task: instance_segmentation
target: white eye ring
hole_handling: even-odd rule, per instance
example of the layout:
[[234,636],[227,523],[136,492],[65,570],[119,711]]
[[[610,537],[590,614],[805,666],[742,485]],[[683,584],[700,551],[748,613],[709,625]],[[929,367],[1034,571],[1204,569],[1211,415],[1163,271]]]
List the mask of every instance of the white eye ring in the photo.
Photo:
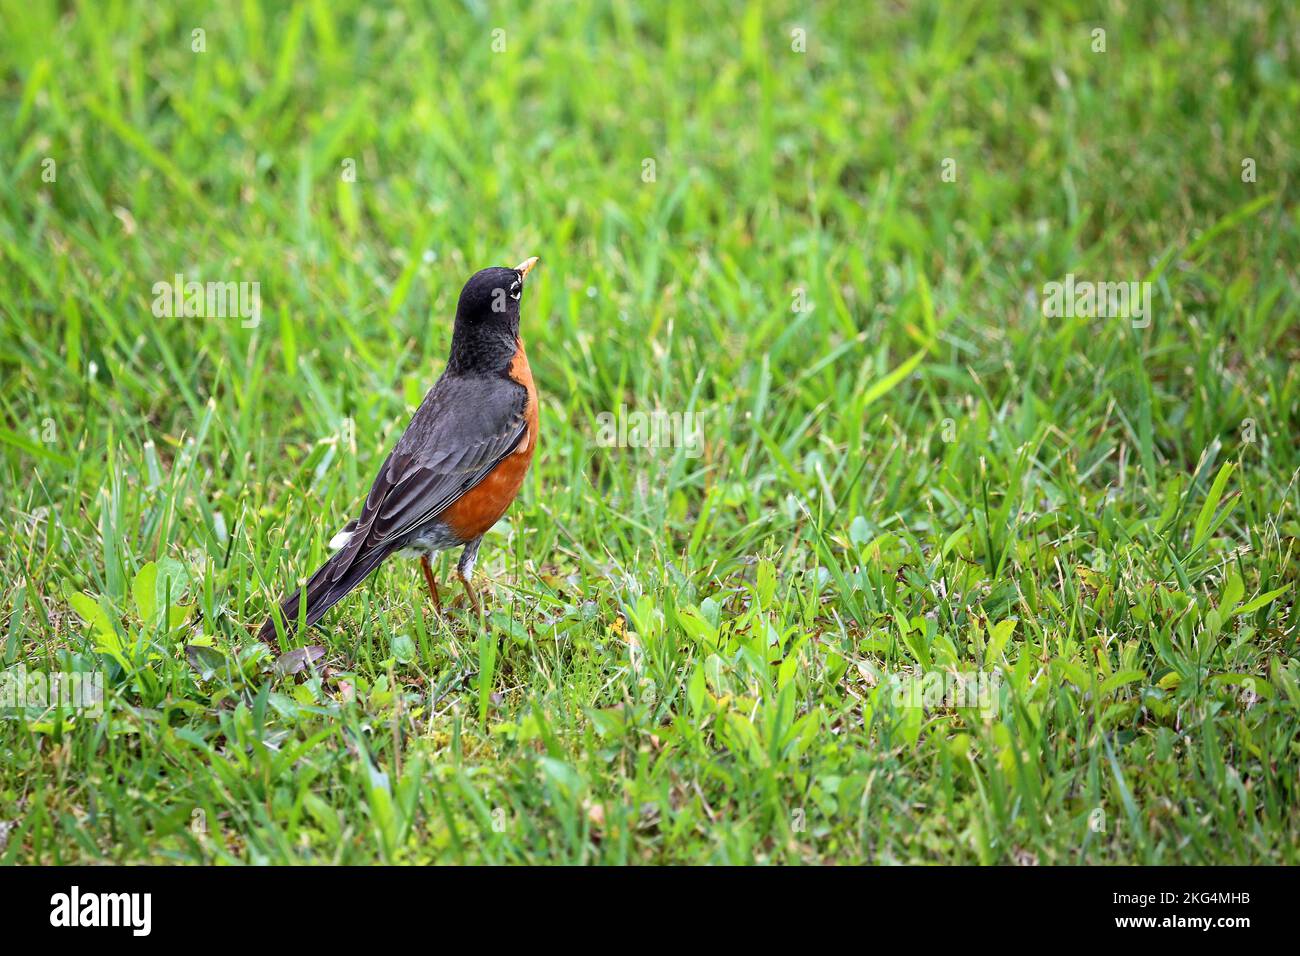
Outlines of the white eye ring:
[[510,298],[514,300],[519,300],[521,296],[521,284],[517,279],[511,286]]

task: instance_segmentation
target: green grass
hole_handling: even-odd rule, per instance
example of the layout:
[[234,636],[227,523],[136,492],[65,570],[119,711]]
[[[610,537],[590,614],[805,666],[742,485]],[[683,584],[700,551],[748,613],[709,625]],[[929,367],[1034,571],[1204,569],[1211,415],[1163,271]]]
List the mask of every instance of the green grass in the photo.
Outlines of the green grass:
[[[107,687],[102,715],[33,706],[0,712],[0,860],[7,862],[595,862],[1300,863],[1300,689],[1298,567],[1300,13],[1283,3],[946,4],[430,3],[377,13],[334,2],[192,5],[0,0],[0,485],[0,652],[7,672],[99,671]],[[542,256],[524,299],[524,332],[543,401],[540,452],[520,499],[484,544],[485,623],[458,601],[438,620],[414,564],[392,562],[295,645],[324,647],[323,670],[289,673],[249,635],[284,588],[315,568],[445,359],[456,294],[472,270]],[[1036,302],[1067,272],[1085,280],[1153,282],[1152,321],[1045,317]],[[152,286],[180,272],[188,279],[261,283],[262,319],[154,318]],[[702,449],[603,448],[598,416],[622,407],[699,414]],[[995,688],[984,709],[896,694],[895,677],[979,671]]]

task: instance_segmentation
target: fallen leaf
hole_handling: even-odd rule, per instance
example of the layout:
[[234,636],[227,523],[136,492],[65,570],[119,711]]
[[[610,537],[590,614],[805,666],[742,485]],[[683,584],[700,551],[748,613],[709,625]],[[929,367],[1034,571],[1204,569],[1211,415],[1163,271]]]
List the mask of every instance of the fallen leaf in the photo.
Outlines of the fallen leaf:
[[325,647],[317,645],[293,649],[280,656],[275,665],[275,671],[282,676],[286,676],[299,673],[309,665],[322,658],[325,654]]
[[184,649],[189,664],[198,674],[201,680],[208,680],[219,670],[224,668],[226,664],[225,655],[215,648],[210,646],[187,644]]

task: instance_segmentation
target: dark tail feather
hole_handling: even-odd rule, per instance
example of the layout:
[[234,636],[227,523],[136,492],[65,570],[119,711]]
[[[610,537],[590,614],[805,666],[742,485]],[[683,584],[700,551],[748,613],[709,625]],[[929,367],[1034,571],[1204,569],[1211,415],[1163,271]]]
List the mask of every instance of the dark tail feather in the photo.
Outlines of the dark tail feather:
[[[354,557],[344,549],[325,562],[311,577],[306,585],[307,598],[304,623],[306,627],[312,626],[332,607],[365,579],[388,555],[388,551],[380,550],[356,557],[337,580],[332,580],[342,562]],[[297,627],[301,589],[295,591],[281,602],[279,609],[287,635],[292,635]],[[258,631],[258,638],[273,647],[276,643],[275,611]]]

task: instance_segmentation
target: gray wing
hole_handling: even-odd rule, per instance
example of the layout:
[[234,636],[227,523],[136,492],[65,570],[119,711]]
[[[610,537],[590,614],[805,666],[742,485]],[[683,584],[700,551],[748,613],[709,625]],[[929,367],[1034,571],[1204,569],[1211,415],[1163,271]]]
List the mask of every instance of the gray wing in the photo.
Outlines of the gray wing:
[[443,376],[431,389],[377,475],[351,538],[339,553],[330,578],[339,579],[354,563],[377,551],[393,551],[402,540],[448,507],[479,482],[519,445],[526,432],[527,390],[504,375],[488,377]]

